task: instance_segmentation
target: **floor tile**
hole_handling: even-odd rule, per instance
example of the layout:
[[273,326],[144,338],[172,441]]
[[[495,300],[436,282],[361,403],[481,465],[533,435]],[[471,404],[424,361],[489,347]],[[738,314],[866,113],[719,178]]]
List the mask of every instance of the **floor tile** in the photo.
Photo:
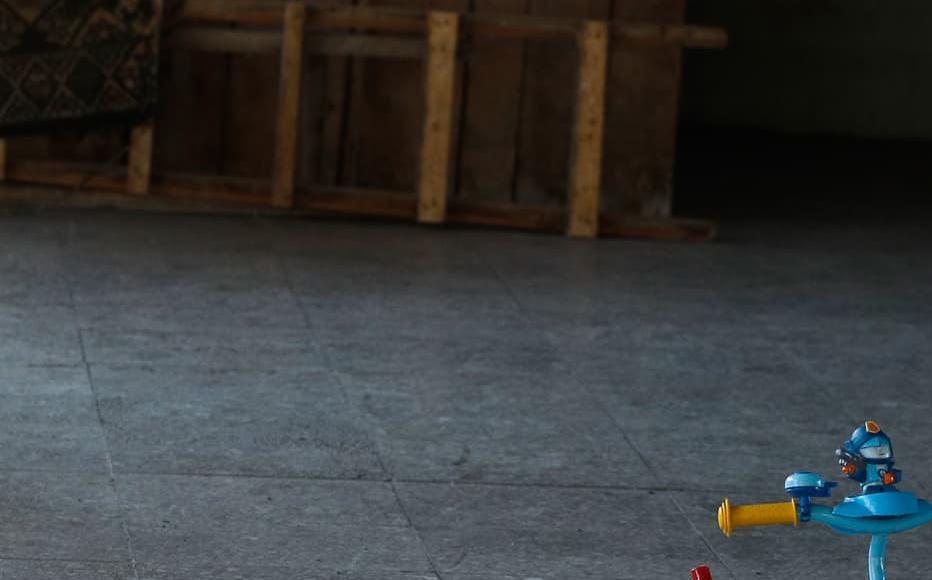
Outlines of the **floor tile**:
[[105,439],[98,417],[93,396],[84,366],[62,367],[35,367],[8,365],[3,369],[3,379],[0,383],[0,424],[4,425],[0,433],[0,469],[22,469],[52,471],[83,471],[107,474],[107,452]]
[[344,384],[377,432],[383,460],[388,470],[397,478],[506,482],[641,486],[648,480],[645,468],[609,417],[592,398],[561,380],[542,374],[522,374],[513,372],[467,371],[433,375],[343,374]]
[[593,490],[473,485],[418,485],[400,485],[400,495],[414,523],[420,530],[444,578],[545,578],[550,579],[603,578],[684,578],[692,567],[714,557],[666,495],[637,491]]
[[35,472],[0,472],[0,515],[0,559],[61,560],[121,563],[129,560],[126,540],[121,526],[118,502],[107,476]]
[[431,578],[430,569],[414,530],[408,527],[388,484],[367,482],[321,482],[249,478],[136,476],[119,478],[119,487],[127,507],[128,524],[140,572],[140,578],[167,579],[222,577],[233,580],[307,578],[374,578],[379,576],[409,580]]
[[122,563],[78,562],[29,560],[0,560],[0,578],[7,580],[130,580],[135,578],[130,563]]
[[173,473],[216,473],[303,477],[382,478],[380,463],[366,425],[354,416],[336,379],[326,370],[238,370],[232,371],[179,368],[93,366],[92,371],[116,472]]
[[82,361],[81,347],[75,319],[69,306],[62,304],[25,304],[18,302],[0,302],[0,362],[43,365],[77,364]]
[[313,367],[320,366],[323,362],[320,350],[309,335],[303,332],[271,332],[255,333],[247,331],[201,332],[193,328],[185,333],[99,329],[84,329],[82,333],[89,363],[109,363],[199,367],[206,368],[263,368],[267,369]]

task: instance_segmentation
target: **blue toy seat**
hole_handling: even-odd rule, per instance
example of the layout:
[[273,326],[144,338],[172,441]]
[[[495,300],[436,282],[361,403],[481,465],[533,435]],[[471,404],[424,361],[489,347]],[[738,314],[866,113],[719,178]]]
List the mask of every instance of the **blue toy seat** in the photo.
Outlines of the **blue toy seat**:
[[880,517],[895,517],[916,514],[919,510],[919,504],[917,498],[912,493],[897,491],[887,491],[850,497],[846,498],[843,502],[834,507],[833,514],[844,517],[857,518]]

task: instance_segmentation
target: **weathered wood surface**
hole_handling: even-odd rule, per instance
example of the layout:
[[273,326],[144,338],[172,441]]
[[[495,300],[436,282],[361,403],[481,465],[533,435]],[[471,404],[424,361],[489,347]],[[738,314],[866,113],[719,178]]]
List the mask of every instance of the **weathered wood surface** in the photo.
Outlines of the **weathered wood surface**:
[[[473,36],[507,38],[526,40],[571,39],[576,35],[586,19],[602,16],[606,12],[607,0],[590,0],[575,6],[570,3],[535,0],[538,5],[565,7],[556,11],[569,13],[562,17],[513,14],[485,14],[470,10],[468,3],[461,0],[437,1],[430,3],[431,8],[466,12],[462,25],[465,32]],[[384,32],[411,33],[425,33],[429,25],[422,4],[416,2],[417,9],[387,8],[368,2],[366,6],[308,6],[307,28],[311,30],[334,30],[357,29]],[[612,33],[631,43],[658,44],[675,44],[686,47],[722,47],[726,41],[724,31],[708,27],[684,26],[672,23],[656,24],[648,22],[618,22],[611,25]],[[273,10],[237,9],[232,5],[197,2],[189,2],[183,13],[185,21],[205,23],[233,23],[251,26],[268,26],[277,22]],[[400,0],[395,0],[394,5],[411,4]]]
[[[188,27],[180,30],[173,34],[170,46],[189,50],[211,52],[224,52],[234,54],[275,54],[282,49],[283,39],[281,31],[263,30],[220,29],[209,27]],[[426,56],[426,43],[422,39],[416,38],[372,36],[341,36],[321,37],[308,32],[304,41],[304,49],[307,54],[408,59],[418,59]]]
[[426,90],[425,98],[426,104],[420,160],[418,220],[422,223],[444,223],[446,216],[446,209],[451,187],[451,173],[455,128],[454,130],[457,78],[457,50],[459,39],[459,17],[456,13],[436,11],[430,14],[429,38],[429,55],[427,63]]
[[573,131],[572,160],[570,171],[568,235],[576,237],[596,237],[598,233],[602,176],[603,142],[604,138],[606,81],[609,52],[609,28],[605,22],[589,21],[581,32],[578,45],[580,52],[576,101],[576,117]]
[[[319,184],[366,187],[396,191],[417,191],[425,105],[423,62],[413,59],[423,53],[427,8],[469,12],[461,21],[462,91],[456,91],[450,200],[458,202],[510,202],[568,207],[577,56],[573,39],[586,19],[607,20],[612,36],[608,74],[601,206],[607,211],[662,216],[670,214],[682,46],[721,47],[727,38],[721,30],[683,25],[684,0],[436,0],[359,0],[344,0],[325,9],[309,5],[304,37],[306,52],[294,183],[296,199],[309,193],[302,185]],[[155,168],[171,172],[211,172],[269,180],[275,175],[276,116],[279,104],[281,25],[285,2],[278,0],[187,0],[184,21],[165,52],[155,142]],[[237,54],[218,54],[188,49],[210,50],[237,47]],[[334,35],[335,30],[355,32],[357,36]]]
[[153,125],[141,125],[134,127],[131,131],[127,170],[127,192],[134,195],[145,195],[149,193],[152,171],[153,149]]
[[[604,187],[607,194],[602,201],[608,211],[626,211],[648,216],[670,216],[673,210],[673,178],[682,60],[682,50],[674,45],[629,47],[623,42],[614,48],[610,63]],[[668,25],[682,23],[685,16],[685,0],[640,0],[636,3],[616,0],[614,17],[629,20],[652,21]]]
[[[412,221],[416,218],[418,201],[413,195],[392,191],[340,189],[318,187],[301,190],[292,208],[277,208],[270,204],[268,180],[167,173],[154,175],[149,196],[125,196],[126,169],[112,165],[100,166],[44,162],[11,162],[8,174],[10,183],[0,187],[0,206],[29,205],[33,206],[131,209],[138,210],[225,213],[246,213],[251,215],[338,216],[374,217]],[[556,233],[562,231],[567,219],[567,211],[556,207],[452,200],[448,208],[447,222],[453,224],[499,227]],[[599,230],[603,236],[645,238],[676,241],[705,241],[715,238],[715,225],[701,220],[659,219],[608,213],[600,216]],[[35,184],[54,186],[40,189]]]
[[283,30],[283,40],[279,84],[279,100],[276,130],[275,159],[272,190],[273,204],[277,207],[292,207],[296,185],[298,149],[300,136],[301,93],[303,84],[304,62],[304,28],[306,17],[306,10],[304,4],[297,2],[291,2],[286,6]]

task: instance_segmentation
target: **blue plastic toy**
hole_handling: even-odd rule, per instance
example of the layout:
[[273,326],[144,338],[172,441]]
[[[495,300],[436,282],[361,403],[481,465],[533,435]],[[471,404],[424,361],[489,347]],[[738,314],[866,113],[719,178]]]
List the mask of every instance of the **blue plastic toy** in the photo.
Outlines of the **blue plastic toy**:
[[893,468],[894,458],[892,444],[889,438],[874,421],[867,421],[854,431],[842,448],[836,451],[836,457],[843,473],[861,485],[861,494],[847,498],[833,507],[813,503],[812,498],[829,498],[837,484],[823,479],[820,475],[809,472],[797,472],[786,478],[784,490],[794,498],[789,502],[740,506],[731,506],[727,497],[718,512],[719,525],[725,535],[729,537],[734,529],[755,526],[789,524],[796,526],[801,522],[814,521],[825,525],[839,533],[847,535],[872,535],[868,567],[870,580],[886,580],[884,565],[886,543],[889,535],[907,531],[932,522],[932,504],[894,487],[903,480],[901,471]]

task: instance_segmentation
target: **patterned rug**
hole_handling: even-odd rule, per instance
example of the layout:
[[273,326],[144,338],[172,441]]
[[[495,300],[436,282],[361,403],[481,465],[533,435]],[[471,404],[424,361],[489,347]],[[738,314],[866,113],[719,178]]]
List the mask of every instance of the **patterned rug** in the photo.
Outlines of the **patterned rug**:
[[27,130],[39,130],[75,121],[96,122],[105,117],[140,118],[150,113],[155,103],[158,67],[159,0],[0,0],[0,132],[5,133]]

